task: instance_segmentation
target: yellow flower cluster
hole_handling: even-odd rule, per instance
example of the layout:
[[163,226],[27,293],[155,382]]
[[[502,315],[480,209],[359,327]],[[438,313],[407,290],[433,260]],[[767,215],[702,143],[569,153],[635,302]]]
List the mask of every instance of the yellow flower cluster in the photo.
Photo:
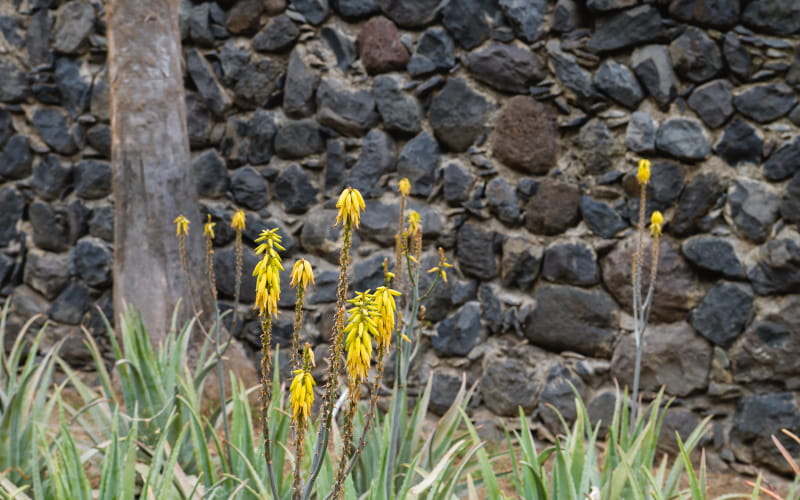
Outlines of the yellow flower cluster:
[[207,214],[207,221],[204,225],[203,235],[213,240],[215,237],[214,228],[216,223],[212,222],[211,218],[211,214]]
[[284,270],[278,251],[286,250],[281,245],[281,237],[278,233],[278,227],[270,230],[263,230],[256,240],[260,244],[255,251],[257,255],[264,254],[261,260],[255,267],[252,275],[256,277],[256,291],[255,308],[259,310],[260,316],[278,316],[278,302],[280,294],[280,278],[279,273]]
[[443,281],[443,282],[447,283],[447,279],[446,268],[453,268],[452,264],[448,263],[443,247],[439,247],[439,264],[426,272],[431,273],[437,272],[439,276]]
[[408,224],[408,229],[409,235],[413,235],[416,233],[417,229],[421,227],[421,218],[420,214],[416,211],[411,210],[413,211],[409,211],[407,218]]
[[338,211],[337,218],[334,225],[338,225],[341,221],[345,225],[349,224],[356,228],[359,228],[360,218],[360,212],[365,210],[365,203],[363,198],[359,191],[348,186],[341,194],[336,204]]
[[377,329],[377,340],[381,345],[384,351],[387,352],[391,342],[392,335],[395,329],[396,307],[396,303],[394,297],[401,295],[401,292],[382,286],[377,288],[373,296],[375,306],[378,314],[375,318]]
[[638,163],[637,180],[641,185],[645,185],[649,182],[650,178],[650,174],[651,162],[646,159],[641,159]]
[[411,186],[410,182],[408,178],[402,178],[398,183],[398,189],[401,195],[405,197],[409,196],[410,192]]
[[652,236],[655,237],[662,235],[662,228],[664,221],[663,214],[659,211],[654,211],[651,215],[651,222],[650,231]]
[[298,288],[299,285],[303,290],[307,289],[309,284],[313,285],[315,284],[312,266],[306,259],[299,259],[294,265],[291,273],[290,284],[293,288]]
[[231,223],[231,227],[238,232],[242,232],[245,228],[246,216],[243,210],[240,209],[234,213]]
[[292,410],[292,417],[297,421],[303,421],[309,417],[314,400],[314,394],[313,387],[317,384],[310,372],[306,369],[300,369],[294,371],[295,376],[290,386],[290,403]]
[[181,214],[172,221],[176,224],[176,236],[182,236],[180,235],[187,236],[188,234],[190,221],[186,217]]
[[355,306],[347,311],[349,315],[344,331],[345,335],[345,347],[347,352],[346,361],[346,367],[351,385],[356,385],[366,378],[369,369],[372,352],[372,337],[378,337],[378,328],[376,319],[379,314],[374,299],[369,290],[362,292],[356,292],[356,297],[348,301]]

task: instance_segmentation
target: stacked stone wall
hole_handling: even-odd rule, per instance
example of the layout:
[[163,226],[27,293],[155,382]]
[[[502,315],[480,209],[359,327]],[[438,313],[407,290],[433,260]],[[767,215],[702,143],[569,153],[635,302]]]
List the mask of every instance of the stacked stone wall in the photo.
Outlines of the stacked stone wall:
[[[432,409],[442,412],[452,400],[463,372],[479,383],[474,416],[485,423],[516,414],[519,404],[550,433],[559,430],[548,403],[572,415],[570,382],[583,394],[594,417],[607,417],[614,400],[613,379],[628,384],[632,373],[630,262],[639,201],[633,166],[641,156],[653,161],[646,211],[661,210],[667,215],[653,313],[644,344],[643,388],[652,392],[662,385],[677,399],[667,415],[667,427],[684,433],[706,415],[714,416],[706,445],[716,467],[738,470],[754,465],[788,472],[768,437],[783,427],[800,431],[800,42],[800,2],[782,0],[182,0],[180,14],[193,175],[204,210],[218,223],[214,265],[223,306],[231,307],[235,255],[228,223],[236,208],[247,211],[247,244],[265,227],[279,227],[285,240],[287,262],[306,255],[317,268],[317,287],[309,294],[305,334],[323,351],[330,330],[336,279],[335,197],[345,184],[359,188],[369,201],[355,246],[352,287],[364,290],[381,282],[381,260],[391,256],[398,209],[397,179],[408,176],[413,186],[411,208],[421,212],[425,231],[423,267],[436,265],[436,247],[443,247],[457,268],[426,302],[426,350],[412,373],[419,382],[433,376]],[[95,306],[110,314],[113,215],[104,4],[89,0],[3,0],[0,13],[0,297],[11,298],[11,327],[37,313],[50,319],[49,339],[69,338],[62,353],[75,366],[91,367],[77,332],[84,324],[102,340],[103,328]],[[247,320],[236,335],[256,349],[259,325],[247,305]],[[285,346],[291,333],[291,313],[277,320],[274,337]],[[244,276],[243,301],[253,302],[252,277]],[[290,293],[280,303],[290,311]]]

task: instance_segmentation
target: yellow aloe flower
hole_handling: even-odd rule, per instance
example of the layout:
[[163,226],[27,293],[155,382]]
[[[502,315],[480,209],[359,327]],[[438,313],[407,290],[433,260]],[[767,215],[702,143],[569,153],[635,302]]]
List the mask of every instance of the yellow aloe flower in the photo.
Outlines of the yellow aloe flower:
[[408,228],[409,234],[413,235],[416,232],[417,228],[421,226],[421,218],[420,214],[416,211],[411,210],[413,211],[409,211],[407,218],[408,224]]
[[386,287],[385,285],[377,288],[373,296],[376,309],[378,314],[375,319],[377,330],[377,339],[381,344],[385,352],[390,346],[392,335],[395,329],[396,303],[394,297],[402,295],[400,292]]
[[246,216],[243,210],[240,209],[235,212],[232,218],[231,225],[232,228],[237,231],[244,231],[245,227]]
[[341,194],[335,206],[339,209],[336,220],[334,225],[338,225],[341,222],[345,224],[349,224],[358,229],[360,221],[360,212],[365,210],[365,203],[362,196],[358,190],[348,187]]
[[280,294],[280,278],[279,273],[284,270],[278,250],[285,250],[280,244],[281,236],[277,233],[278,227],[271,230],[264,230],[256,240],[261,243],[256,249],[256,254],[263,254],[262,258],[255,266],[253,274],[256,278],[256,293],[255,308],[263,315],[278,316],[278,302]]
[[426,272],[431,273],[437,272],[443,281],[443,282],[447,283],[447,279],[446,268],[453,268],[452,264],[448,263],[443,248],[439,247],[439,262],[438,266],[433,267]]
[[345,347],[347,352],[346,367],[351,385],[356,385],[366,378],[369,369],[372,351],[372,337],[378,338],[378,329],[376,321],[378,314],[373,295],[368,290],[364,292],[356,292],[356,298],[347,301],[355,306],[348,310],[348,321],[344,329],[345,339]]
[[649,182],[650,174],[651,162],[646,159],[641,159],[638,163],[637,180],[641,185],[645,185]]
[[204,225],[203,235],[208,237],[213,240],[215,238],[214,227],[217,224],[211,221],[211,216],[209,213],[207,216],[207,221]]
[[290,403],[292,410],[292,418],[298,421],[303,421],[310,416],[312,406],[315,398],[313,387],[317,384],[309,371],[305,369],[294,370],[295,376],[290,386]]
[[308,287],[309,283],[313,285],[315,284],[312,266],[306,259],[300,259],[294,265],[291,274],[290,286],[297,288],[300,285],[304,291]]
[[650,231],[652,236],[656,237],[662,235],[662,228],[664,220],[663,214],[659,211],[654,211],[651,216],[651,222]]
[[402,178],[398,183],[398,189],[401,195],[405,197],[409,196],[410,192],[411,186],[410,182],[408,178]]
[[181,214],[172,221],[176,224],[176,236],[180,236],[182,235],[187,236],[188,234],[190,221],[186,217]]

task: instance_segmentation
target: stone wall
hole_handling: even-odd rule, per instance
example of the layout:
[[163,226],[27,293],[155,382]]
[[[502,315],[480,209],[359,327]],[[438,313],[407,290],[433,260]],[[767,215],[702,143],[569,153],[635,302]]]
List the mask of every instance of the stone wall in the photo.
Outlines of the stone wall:
[[[430,345],[413,373],[419,381],[433,374],[433,409],[441,412],[452,399],[462,372],[480,381],[474,416],[487,424],[522,407],[547,430],[559,427],[545,403],[571,414],[569,381],[583,393],[594,417],[606,416],[614,399],[612,379],[629,384],[632,370],[630,259],[639,201],[633,171],[640,156],[654,161],[647,210],[661,209],[667,215],[651,326],[646,335],[643,385],[649,392],[662,385],[678,399],[667,416],[667,426],[684,432],[706,414],[715,417],[707,442],[714,468],[759,466],[787,472],[768,437],[782,427],[800,430],[800,106],[800,2],[777,0],[288,0],[184,1],[180,10],[194,176],[204,209],[218,222],[215,261],[221,299],[228,308],[233,294],[233,235],[227,225],[235,208],[248,211],[247,244],[263,227],[281,227],[288,261],[306,255],[317,268],[317,287],[310,295],[306,334],[324,350],[335,296],[337,230],[333,229],[335,195],[348,183],[368,196],[367,209],[355,248],[354,289],[373,287],[381,280],[381,260],[390,255],[398,209],[397,178],[411,178],[414,208],[421,212],[425,229],[424,267],[436,263],[436,246],[442,246],[456,265],[449,281],[425,301]],[[103,3],[89,0],[3,0],[0,13],[0,294],[11,299],[11,326],[39,312],[52,319],[51,339],[75,334],[82,323],[103,338],[95,304],[110,314],[113,204],[110,194],[108,104]],[[291,293],[280,304],[288,310],[276,324],[276,338],[285,345],[291,332]],[[91,361],[74,335],[63,353],[74,366],[87,366]],[[236,334],[256,348],[259,328],[248,306],[248,322]],[[253,301],[252,278],[244,276],[244,302]]]

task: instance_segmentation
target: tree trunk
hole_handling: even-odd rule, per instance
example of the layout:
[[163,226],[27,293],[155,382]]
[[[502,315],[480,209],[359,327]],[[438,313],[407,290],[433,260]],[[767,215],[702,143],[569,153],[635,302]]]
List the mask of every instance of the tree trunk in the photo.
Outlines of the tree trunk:
[[[167,334],[175,306],[181,300],[179,325],[193,317],[192,302],[207,328],[213,320],[215,304],[205,273],[202,224],[190,160],[178,19],[180,0],[110,0],[107,6],[108,56],[112,142],[113,186],[115,209],[114,281],[113,288],[116,322],[130,305],[141,311],[150,336],[157,342]],[[186,242],[189,284],[181,267],[178,241],[173,220],[181,213],[193,223]],[[244,350],[237,345],[228,351],[230,366],[249,366],[253,375],[247,381],[257,380],[251,362],[243,363]]]

